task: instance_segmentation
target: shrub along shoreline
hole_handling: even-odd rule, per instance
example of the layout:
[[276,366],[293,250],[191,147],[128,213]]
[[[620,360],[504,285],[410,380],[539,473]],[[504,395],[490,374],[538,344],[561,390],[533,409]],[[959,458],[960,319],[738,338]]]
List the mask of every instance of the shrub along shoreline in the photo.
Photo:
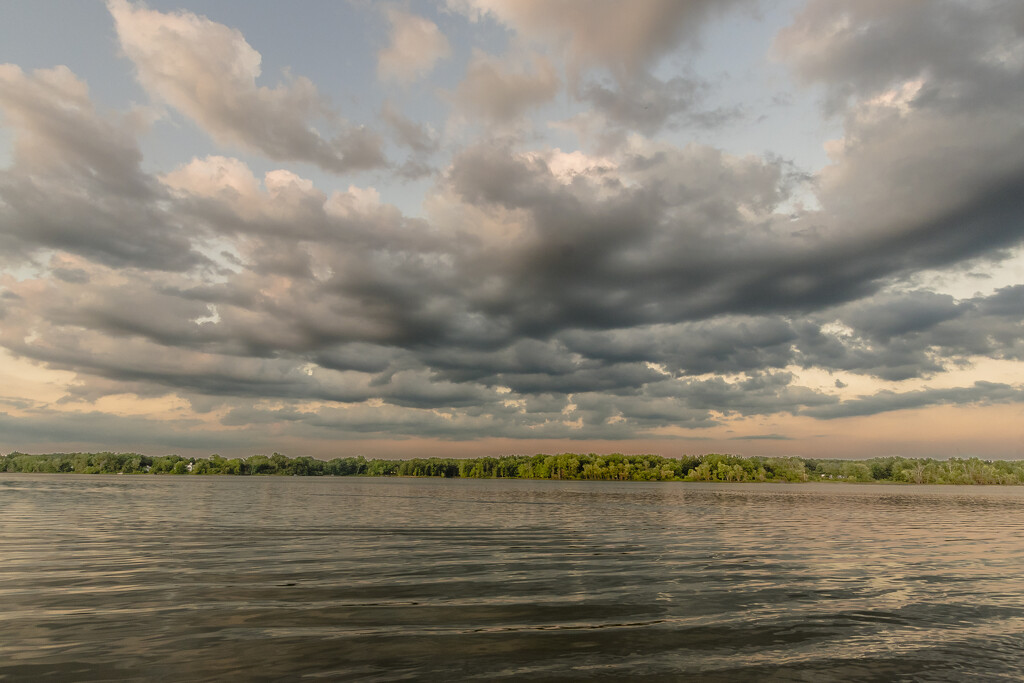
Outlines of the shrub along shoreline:
[[315,476],[383,476],[628,481],[806,482],[813,481],[918,483],[923,484],[1024,484],[1024,461],[987,461],[976,458],[916,459],[893,456],[859,460],[844,460],[792,457],[747,457],[721,454],[685,455],[675,459],[654,455],[547,454],[473,458],[417,458],[405,460],[367,459],[361,456],[320,460],[306,456],[291,458],[278,453],[228,459],[215,454],[207,458],[185,458],[176,455],[150,456],[134,453],[79,453],[27,454],[15,452],[0,457],[0,472],[103,474],[248,475]]

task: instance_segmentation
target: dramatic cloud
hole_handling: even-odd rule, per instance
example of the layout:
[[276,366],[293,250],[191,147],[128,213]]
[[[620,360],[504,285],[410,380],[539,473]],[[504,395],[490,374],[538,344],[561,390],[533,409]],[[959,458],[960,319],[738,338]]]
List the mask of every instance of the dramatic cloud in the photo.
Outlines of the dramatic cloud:
[[122,449],[146,452],[166,448],[166,443],[176,443],[179,448],[203,451],[235,448],[242,444],[252,450],[262,448],[260,441],[237,430],[212,429],[204,428],[194,420],[179,421],[117,416],[97,411],[89,413],[54,413],[46,411],[35,411],[29,415],[12,416],[0,411],[0,430],[11,443],[49,444],[51,449],[67,448],[69,444],[80,444],[82,449],[99,450],[110,443],[111,435],[116,435]]
[[64,249],[110,265],[175,270],[193,267],[206,261],[189,241],[196,233],[161,207],[162,188],[139,168],[142,158],[132,132],[141,129],[144,120],[135,115],[104,117],[90,102],[87,86],[66,67],[38,70],[29,75],[13,64],[0,65],[0,112],[7,127],[14,133],[14,165],[0,173],[0,244],[7,246],[0,258],[9,263],[32,255],[40,248]]
[[[286,81],[273,89],[255,84],[261,73],[261,56],[238,31],[187,11],[167,14],[132,4],[126,0],[109,0],[108,7],[115,20],[118,38],[126,55],[135,63],[140,82],[147,90],[195,121],[219,142],[255,149],[279,161],[308,161],[336,174],[383,165],[380,137],[368,129],[346,123],[319,94],[315,85],[308,78],[288,76]],[[310,124],[318,118],[327,121],[335,136],[324,139]]]
[[[838,0],[810,0],[792,24],[780,33],[775,44],[779,53],[794,64],[797,75],[808,82],[823,83],[829,88],[831,106],[841,106],[849,98],[870,96],[909,83],[915,83],[914,92],[908,93],[920,104],[952,99],[968,105],[967,99],[982,95],[988,101],[1013,80],[1021,68],[1024,10],[1019,3],[1009,0],[974,3],[944,0],[928,3],[846,2]],[[1003,97],[1015,99],[1020,93],[1002,92]],[[886,96],[890,104],[899,104],[894,95]]]
[[872,396],[864,396],[839,404],[807,409],[805,414],[822,419],[833,419],[842,417],[872,415],[884,412],[936,405],[946,405],[983,404],[1017,402],[1024,402],[1024,388],[1000,383],[984,382],[977,382],[973,386],[948,389],[929,389],[899,393],[886,390]]
[[[798,168],[773,139],[749,145],[722,124],[747,114],[745,92],[729,91],[735,110],[706,105],[715,78],[684,58],[723,5],[710,2],[454,2],[442,35],[433,22],[392,7],[390,46],[360,44],[369,80],[287,77],[273,89],[259,84],[261,57],[238,30],[189,12],[163,13],[123,1],[109,3],[117,35],[145,90],[190,118],[217,141],[256,153],[242,160],[192,138],[199,155],[160,147],[160,135],[176,123],[135,110],[116,111],[66,65],[29,72],[13,64],[0,65],[0,121],[10,146],[0,180],[0,381],[13,387],[0,393],[0,446],[101,439],[106,428],[124,434],[124,442],[248,450],[260,438],[326,453],[331,442],[500,439],[534,443],[705,443],[811,454],[898,411],[926,413],[963,406],[1003,417],[1024,401],[1024,191],[1024,21],[1016,3],[857,3],[811,0],[774,39],[775,64],[809,89],[792,94],[793,128],[831,130],[820,169]],[[342,119],[320,90],[377,118],[388,140]],[[376,9],[345,7],[349,18],[379,17]],[[382,80],[430,87],[382,88],[372,69]],[[574,147],[565,129],[590,132]],[[336,174],[376,168],[352,181]],[[1012,452],[1010,434],[992,452]],[[449,56],[456,68],[432,69]]]

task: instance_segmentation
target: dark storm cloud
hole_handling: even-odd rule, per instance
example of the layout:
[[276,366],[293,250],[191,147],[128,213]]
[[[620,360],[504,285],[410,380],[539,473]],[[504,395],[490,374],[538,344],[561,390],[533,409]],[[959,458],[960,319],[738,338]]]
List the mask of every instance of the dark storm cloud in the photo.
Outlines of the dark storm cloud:
[[[798,353],[797,362],[806,367],[819,367],[869,374],[890,380],[926,377],[963,363],[973,356],[1018,360],[1024,351],[1024,322],[1016,310],[1020,286],[1002,288],[993,294],[954,302],[951,297],[920,291],[884,295],[821,312],[818,326],[807,321],[799,326],[801,337],[795,348]],[[840,321],[848,330],[824,332],[820,327],[830,319]]]
[[[925,291],[861,300],[794,323],[793,314],[816,307],[806,297],[853,298],[856,292],[777,296],[764,314],[714,314],[752,307],[743,281],[759,268],[766,287],[779,267],[750,253],[759,247],[764,257],[788,242],[765,215],[755,246],[736,246],[732,239],[750,230],[749,215],[767,211],[779,198],[780,169],[760,160],[732,160],[711,149],[653,149],[634,153],[626,176],[602,167],[565,182],[555,177],[546,162],[499,151],[472,150],[452,168],[451,183],[458,196],[476,206],[499,205],[529,218],[519,241],[492,246],[485,237],[470,236],[449,252],[420,252],[421,234],[402,237],[402,222],[384,209],[350,213],[336,228],[322,208],[315,211],[320,227],[309,232],[308,245],[277,240],[274,226],[259,215],[238,218],[232,230],[254,243],[243,268],[221,284],[186,288],[138,279],[112,284],[93,280],[87,289],[51,281],[51,290],[20,306],[49,323],[42,340],[27,345],[12,331],[7,348],[51,365],[126,383],[153,383],[168,389],[217,395],[356,402],[377,398],[398,409],[467,408],[497,403],[491,387],[510,387],[514,402],[535,395],[581,394],[580,415],[587,427],[619,434],[668,425],[708,426],[708,410],[749,416],[835,403],[836,398],[791,385],[789,373],[759,374],[792,363],[875,374],[892,379],[922,376],[942,369],[934,355],[935,339],[945,339],[950,355],[980,350],[998,354],[991,331],[1002,331],[1004,354],[1019,348],[1019,324],[996,314],[1014,311],[1012,292],[960,303]],[[669,374],[748,373],[746,378],[675,382],[647,363],[661,364]],[[291,250],[302,263],[270,290],[268,276]],[[80,332],[84,329],[118,340],[117,350],[101,354]],[[309,362],[359,373],[314,378],[301,369]],[[823,242],[797,238],[798,254],[811,264]],[[495,431],[495,422],[542,419],[530,412],[490,418],[482,429]],[[852,338],[821,331],[832,315],[853,330]],[[498,286],[476,291],[471,285],[484,270]],[[502,345],[479,333],[480,326],[505,331]],[[455,433],[462,428],[449,421],[428,428],[435,434]],[[353,240],[334,243],[329,234],[339,227]],[[229,358],[189,356],[189,349]],[[389,233],[390,240],[373,236],[374,226]],[[867,349],[858,339],[886,342]],[[163,353],[167,362],[151,363],[153,353]],[[158,348],[180,348],[177,357]],[[314,275],[317,264],[330,274]],[[528,433],[525,427],[501,433]]]
[[705,380],[691,379],[662,383],[648,388],[648,394],[678,398],[691,408],[745,416],[783,412],[796,413],[804,406],[820,406],[834,404],[839,400],[834,396],[804,387],[792,384],[793,376],[789,372],[777,371],[751,374],[732,381],[719,376]]
[[961,312],[953,297],[925,291],[920,291],[897,296],[882,296],[866,302],[858,302],[847,307],[842,318],[844,322],[862,333],[881,342],[887,342],[895,336],[929,329],[942,322],[959,316]]
[[[780,169],[755,159],[729,160],[714,149],[691,147],[637,152],[630,159],[634,171],[628,176],[603,169],[576,175],[570,183],[561,183],[544,160],[480,147],[456,157],[450,175],[452,191],[469,203],[521,212],[529,229],[520,241],[495,252],[477,254],[473,265],[502,280],[505,290],[491,293],[485,312],[507,319],[515,328],[535,337],[548,334],[563,326],[603,329],[710,316],[730,309],[729,290],[741,288],[751,266],[763,271],[766,266],[751,263],[758,245],[736,245],[747,223],[740,215],[741,207],[763,212],[777,200]],[[771,251],[782,252],[778,242]]]
[[917,268],[943,265],[1020,242],[1020,189],[1024,180],[1024,136],[1017,113],[1024,104],[1020,51],[1023,40],[1020,3],[842,3],[824,0],[811,2],[777,41],[777,49],[807,82],[824,85],[832,95],[832,108],[843,117],[845,136],[830,149],[835,162],[818,174],[819,195],[824,211],[846,230],[856,230],[865,243],[850,256],[880,256],[882,268]]
[[584,359],[574,358],[564,347],[553,341],[544,341],[529,339],[520,339],[498,350],[451,347],[424,348],[417,355],[432,367],[437,368],[445,376],[461,381],[491,378],[495,380],[507,376],[528,376],[533,375],[566,376],[587,368]]
[[400,367],[404,364],[402,358],[408,358],[401,350],[372,344],[356,342],[321,349],[311,356],[311,360],[321,367],[336,370],[353,370],[366,373],[379,373],[396,366]]
[[49,411],[41,411],[35,414],[14,416],[0,411],[0,431],[4,436],[4,443],[10,450],[31,449],[34,444],[51,444],[56,448],[81,448],[97,450],[109,450],[111,435],[116,434],[122,450],[173,452],[180,449],[258,448],[262,446],[255,438],[239,433],[206,428],[195,420],[162,420],[120,416],[100,412],[78,413],[64,413]]
[[[388,437],[629,438],[719,425],[729,418],[785,413],[827,419],[933,405],[1021,401],[1020,387],[980,382],[971,387],[881,393],[852,400],[801,385],[792,368],[855,373],[892,381],[927,378],[978,359],[1024,359],[1024,285],[962,300],[922,288],[906,292],[905,280],[919,271],[1002,256],[1024,237],[1023,64],[990,55],[1018,40],[1011,5],[995,3],[993,16],[938,2],[939,13],[964,14],[963,36],[932,28],[917,6],[849,5],[815,2],[780,40],[781,51],[807,81],[827,83],[844,126],[830,164],[812,179],[819,208],[789,210],[799,199],[792,166],[775,156],[736,157],[704,144],[681,147],[628,135],[605,159],[496,139],[473,141],[454,155],[432,189],[423,218],[410,218],[369,189],[328,192],[281,168],[259,178],[240,160],[206,156],[157,177],[143,173],[131,117],[104,118],[93,109],[83,85],[65,68],[25,75],[17,67],[0,67],[0,107],[16,136],[13,166],[0,173],[0,233],[16,258],[63,250],[43,276],[4,280],[0,344],[17,356],[77,374],[69,401],[120,393],[182,396],[202,410],[224,409],[228,426],[280,424],[294,433]],[[214,133],[280,158],[303,159],[337,171],[359,155],[327,155],[307,121],[319,111],[318,96],[299,80],[265,92],[254,85],[253,54],[241,35],[190,14],[173,17],[230,39],[209,70],[242,60],[237,102],[226,92],[195,101],[187,79],[149,85]],[[600,64],[637,78],[584,82],[580,95],[624,131],[653,132],[695,113],[702,84],[682,79],[662,85],[641,73],[666,50],[618,35],[585,34],[560,39],[583,65]],[[477,79],[463,84],[461,106],[504,123],[555,97],[560,79],[546,57],[519,71],[476,55]],[[712,14],[711,4],[650,3],[643,16],[676,18],[670,26],[648,25],[651,35],[677,41],[686,30],[677,17]],[[434,153],[439,139],[387,106],[382,113],[399,141],[421,156]],[[843,34],[834,42],[818,36],[842,18],[870,44],[903,40],[894,64],[879,62]],[[535,17],[565,18],[545,3],[509,9],[504,20],[540,30]],[[136,56],[142,80],[162,62],[146,50]],[[949,43],[954,56],[939,55],[924,37]],[[117,14],[144,11],[114,2]],[[277,121],[264,138],[253,131]]]
[[988,315],[1024,318],[1024,285],[1016,285],[1000,289],[991,297],[977,299],[977,304],[981,312]]
[[[642,149],[629,158],[631,167],[616,173],[602,168],[563,184],[543,160],[479,147],[456,158],[449,176],[453,191],[469,203],[520,212],[528,229],[519,242],[505,245],[500,254],[478,253],[474,261],[505,286],[503,290],[489,291],[483,312],[504,319],[523,334],[543,337],[561,328],[611,329],[706,318],[727,314],[801,313],[868,296],[890,278],[909,271],[940,266],[1018,243],[1024,231],[1024,194],[1015,175],[938,215],[912,215],[896,230],[873,229],[869,215],[867,228],[855,233],[831,229],[853,218],[814,213],[792,222],[770,212],[783,198],[781,166],[764,160],[728,158],[716,151],[694,146],[683,149]],[[819,234],[800,232],[817,222],[826,226]]]
[[844,2],[837,0],[811,0],[776,40],[776,49],[794,64],[796,73],[806,81],[826,84],[831,92],[831,107],[843,107],[847,98],[879,91],[899,82],[930,74],[935,82],[920,97],[943,99],[950,94],[963,105],[980,96],[986,101],[1004,96],[1015,100],[1020,93],[998,92],[1012,83],[1017,69],[1000,55],[1004,46],[1011,46],[1024,36],[1024,8],[1014,0],[999,0],[975,3],[940,0],[926,3]]
[[569,393],[603,391],[613,392],[634,391],[646,383],[660,379],[661,375],[640,363],[622,364],[601,364],[589,362],[587,366],[564,374],[552,374],[540,372],[526,373],[503,373],[493,379],[509,387],[522,394],[545,393]]
[[[318,411],[301,413],[288,409],[279,410],[243,409],[231,412],[230,422],[234,425],[285,423],[287,429],[298,435],[315,436],[326,438],[392,438],[423,437],[465,440],[494,437],[520,439],[550,438],[579,439],[602,438],[613,439],[634,437],[638,429],[625,422],[607,422],[589,411],[563,413],[525,414],[513,408],[491,407],[476,410],[459,412],[404,408],[388,405],[375,407],[360,405],[347,408],[324,408]],[[681,424],[687,420],[677,413],[668,418]],[[653,421],[658,427],[666,422],[663,418]],[[691,426],[705,426],[715,423],[706,421]]]
[[1018,402],[1024,401],[1024,388],[1001,383],[978,381],[973,386],[944,389],[928,389],[904,392],[883,391],[871,396],[866,396],[836,404],[805,409],[802,414],[820,419],[833,419],[846,417],[872,415],[891,411],[918,408],[935,405],[983,405]]
[[703,407],[694,407],[675,397],[651,396],[618,396],[607,394],[590,393],[581,395],[573,395],[573,404],[577,407],[567,415],[571,418],[582,417],[584,425],[589,429],[614,427],[622,432],[627,430],[643,431],[667,427],[698,428],[712,427],[720,423]]
[[669,325],[658,325],[606,331],[567,331],[559,336],[568,349],[592,358],[623,361],[645,361],[663,364],[672,374],[695,375],[710,373],[736,373],[772,367],[782,368],[794,361],[795,355],[794,343],[799,337],[790,322],[781,317],[731,316],[702,321]]
[[14,165],[0,172],[0,234],[9,245],[1,258],[8,261],[23,260],[41,247],[60,249],[110,265],[166,270],[184,270],[208,261],[193,249],[190,239],[196,235],[159,205],[164,198],[162,187],[140,169],[142,157],[132,133],[142,123],[131,116],[108,120],[93,108],[85,84],[65,67],[38,70],[26,75],[17,65],[0,65],[0,120],[14,132]]

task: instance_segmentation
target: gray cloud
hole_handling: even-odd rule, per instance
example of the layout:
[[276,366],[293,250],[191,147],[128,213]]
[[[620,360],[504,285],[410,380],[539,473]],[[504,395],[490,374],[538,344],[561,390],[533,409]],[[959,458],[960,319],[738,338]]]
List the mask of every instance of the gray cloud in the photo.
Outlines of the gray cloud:
[[46,411],[24,416],[14,416],[0,411],[0,430],[4,435],[4,446],[11,451],[23,449],[33,451],[43,444],[55,449],[104,451],[110,449],[112,433],[117,435],[119,450],[152,453],[172,453],[180,451],[193,450],[209,453],[222,448],[243,449],[262,449],[265,445],[259,438],[234,431],[205,428],[192,420],[160,420],[120,416],[95,411],[86,413],[57,413]]
[[21,261],[42,247],[60,249],[112,265],[181,271],[208,262],[190,243],[196,233],[159,205],[164,196],[161,186],[139,168],[142,157],[131,131],[140,129],[141,119],[132,115],[107,120],[93,108],[86,85],[65,67],[37,70],[27,75],[17,65],[0,65],[0,109],[4,123],[14,131],[14,165],[0,172],[0,237],[10,245],[0,259]]
[[[1009,0],[980,3],[968,3],[944,0],[928,3],[843,2],[839,0],[812,0],[802,9],[791,26],[779,33],[775,49],[794,64],[796,74],[806,81],[826,84],[830,91],[829,107],[841,108],[849,98],[869,95],[913,79],[924,78],[930,81],[917,97],[922,105],[926,100],[967,103],[978,97],[987,102],[1014,79],[1015,66],[1000,56],[1012,54],[1024,34],[1024,12],[1019,3]],[[1020,93],[1002,93],[1014,100]]]
[[[917,9],[888,9],[877,3],[850,9],[850,26],[874,42],[906,39],[896,64],[879,63],[846,39],[822,42],[816,32],[838,17],[833,4],[816,2],[781,39],[781,50],[807,82],[835,85],[834,105],[845,126],[829,165],[812,179],[819,208],[793,211],[793,168],[777,157],[736,157],[705,145],[678,146],[633,135],[603,158],[487,138],[465,146],[446,163],[419,219],[404,215],[370,188],[324,191],[290,171],[275,170],[258,179],[239,159],[206,156],[158,177],[142,172],[135,117],[97,114],[81,81],[62,68],[25,75],[18,67],[0,66],[0,106],[15,137],[14,162],[0,174],[0,231],[11,262],[35,257],[43,274],[2,280],[0,345],[20,357],[77,374],[65,404],[119,393],[186,398],[199,411],[223,410],[225,426],[281,425],[285,432],[326,438],[428,436],[440,438],[655,438],[672,429],[712,428],[729,418],[783,413],[825,419],[933,405],[1021,401],[1020,387],[983,382],[964,388],[884,392],[841,402],[837,394],[800,385],[793,367],[867,375],[895,382],[930,377],[980,358],[1024,360],[1024,285],[962,300],[905,283],[920,270],[998,260],[1024,238],[1024,138],[1020,126],[1022,65],[1009,60],[990,65],[985,51],[1013,40],[1008,4],[991,17],[942,3],[940,12],[969,12],[951,59],[935,53],[914,24]],[[180,22],[224,39],[189,80],[156,78],[161,51],[136,45],[141,80],[219,137],[258,148],[273,158],[304,159],[335,171],[360,164],[308,126],[318,116],[347,131],[300,78],[273,89],[257,89],[258,56],[238,33],[193,15],[152,13],[156,22]],[[546,57],[521,70],[478,54],[454,100],[482,118],[507,123],[556,96],[560,76]],[[623,131],[653,133],[694,112],[701,84],[680,80],[665,90],[641,74],[631,86],[613,73],[610,81],[586,81],[580,95]],[[690,30],[678,22],[714,12],[709,4],[655,3],[642,10],[669,22],[642,34],[654,42],[587,34],[557,39],[578,61],[640,74]],[[387,104],[381,115],[416,162],[435,152],[438,138]],[[198,79],[220,84],[231,63],[242,68],[234,86],[250,117],[218,100],[181,94]],[[557,17],[572,4],[508,10],[502,19],[538,32],[536,17]],[[34,415],[20,428],[25,439],[42,433],[42,418]],[[150,11],[115,3],[115,15]],[[182,423],[160,439],[172,440],[190,425]],[[185,42],[185,62],[199,59]]]
[[663,364],[672,374],[697,375],[708,373],[737,373],[769,368],[781,368],[795,361],[798,332],[790,322],[781,317],[763,316],[759,317],[740,316],[668,325],[656,325],[606,331],[567,331],[559,336],[569,349],[592,358],[636,362],[647,361]]
[[882,391],[877,394],[830,405],[805,409],[802,414],[821,419],[833,419],[846,417],[872,415],[891,411],[918,408],[934,405],[959,405],[1008,403],[1024,401],[1024,388],[1006,384],[978,381],[973,386],[944,389],[930,389],[904,392]]
[[820,326],[803,324],[797,348],[799,354],[797,362],[807,367],[813,366],[871,374],[890,380],[929,376],[962,363],[975,356],[1018,360],[1024,351],[1024,324],[1013,306],[1003,307],[1020,294],[1019,287],[1006,287],[992,294],[954,303],[951,297],[918,291],[885,295],[824,311],[818,320],[821,326],[832,318],[847,326],[849,330],[825,333]]
[[819,195],[824,211],[835,216],[837,230],[857,230],[869,245],[878,233],[892,236],[883,259],[895,265],[898,257],[906,268],[946,264],[1020,241],[1019,189],[1024,178],[1024,138],[1017,113],[1024,104],[1020,83],[1022,65],[1017,55],[1024,41],[1018,2],[995,2],[982,5],[955,2],[913,3],[840,3],[833,0],[816,0],[808,5],[777,41],[777,49],[807,82],[826,86],[830,108],[844,118],[844,137],[830,148],[834,163],[818,174]]
[[678,397],[692,408],[717,411],[726,414],[753,415],[786,412],[794,414],[806,406],[826,406],[836,403],[838,399],[834,396],[800,386],[792,384],[793,377],[791,373],[778,371],[776,372],[752,373],[733,381],[720,377],[703,380],[691,379],[663,383],[649,388],[652,394]]
[[842,315],[843,321],[860,332],[883,343],[891,340],[894,336],[927,330],[942,322],[952,319],[960,315],[960,308],[952,296],[923,291],[916,291],[901,295],[891,295],[876,297],[870,301],[860,302],[846,307]]
[[[688,126],[700,128],[713,128],[734,122],[744,115],[741,107],[708,109],[702,107],[703,101],[711,87],[709,83],[691,74],[672,77],[663,81],[647,74],[641,74],[621,83],[597,80],[588,81],[580,86],[576,95],[580,100],[589,104],[593,109],[574,123],[581,133],[588,133],[590,128],[598,129],[607,147],[612,148],[622,145],[626,135],[636,131],[650,138],[665,128]],[[595,113],[600,115],[597,120],[591,120]]]
[[423,154],[432,152],[437,149],[439,142],[437,133],[423,125],[410,120],[389,101],[385,101],[381,113],[382,120],[390,126],[396,139],[399,143],[411,148],[414,152]]
[[62,268],[58,267],[51,270],[52,275],[65,282],[73,284],[85,284],[89,282],[89,277],[87,272],[79,268]]
[[[613,2],[558,2],[449,0],[449,5],[475,19],[490,17],[509,27],[523,44],[544,45],[555,63],[564,64],[573,96],[592,108],[566,122],[583,136],[599,140],[607,149],[621,145],[631,131],[651,136],[665,127],[686,124],[704,128],[718,126],[741,116],[740,108],[706,110],[697,106],[709,83],[689,73],[662,80],[653,76],[650,71],[666,56],[698,45],[701,30],[708,22],[738,6],[754,4],[745,0],[718,1],[692,0],[685,2],[654,0],[628,6]],[[536,78],[505,73],[478,53],[456,98],[464,109],[488,116],[491,120],[511,121],[531,106],[551,99],[558,85],[546,60],[535,65]]]

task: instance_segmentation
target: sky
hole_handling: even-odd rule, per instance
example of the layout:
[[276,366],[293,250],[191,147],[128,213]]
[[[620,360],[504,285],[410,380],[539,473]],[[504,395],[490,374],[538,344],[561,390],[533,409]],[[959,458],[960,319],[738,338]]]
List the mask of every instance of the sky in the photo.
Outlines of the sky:
[[0,452],[126,451],[235,456],[274,452],[321,457],[478,456],[545,452],[706,453],[861,458],[878,456],[1024,458],[1024,4],[1014,0],[449,0],[445,2],[93,2],[0,0],[0,408]]

